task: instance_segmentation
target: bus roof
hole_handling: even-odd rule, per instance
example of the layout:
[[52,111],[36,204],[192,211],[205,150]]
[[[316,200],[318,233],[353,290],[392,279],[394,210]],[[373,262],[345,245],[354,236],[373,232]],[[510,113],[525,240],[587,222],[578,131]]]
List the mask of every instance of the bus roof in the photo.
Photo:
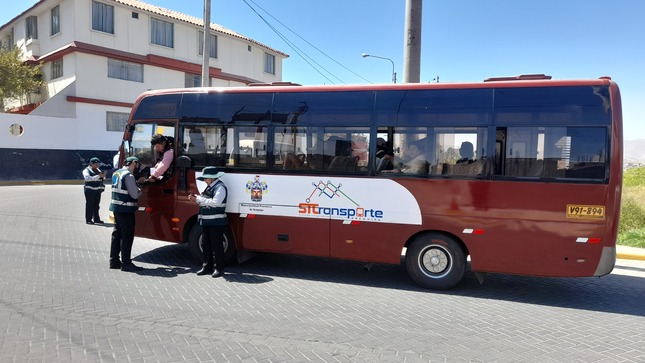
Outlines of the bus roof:
[[274,92],[280,93],[303,92],[330,92],[384,90],[413,90],[436,89],[455,89],[496,88],[541,87],[588,86],[607,86],[614,82],[609,77],[603,76],[596,79],[554,80],[549,76],[541,75],[524,75],[509,77],[499,77],[489,78],[481,82],[430,83],[371,84],[339,85],[315,85],[303,86],[289,82],[278,82],[274,84],[258,84],[251,87],[247,86],[231,87],[200,87],[150,90],[143,93],[138,98],[143,98],[154,95],[186,93],[251,93]]

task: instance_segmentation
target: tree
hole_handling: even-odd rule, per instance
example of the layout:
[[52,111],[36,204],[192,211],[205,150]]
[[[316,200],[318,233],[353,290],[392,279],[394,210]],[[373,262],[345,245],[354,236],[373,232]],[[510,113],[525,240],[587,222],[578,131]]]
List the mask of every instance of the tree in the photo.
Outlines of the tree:
[[0,112],[4,111],[4,100],[14,98],[21,99],[37,91],[43,84],[40,64],[35,65],[27,63],[23,59],[21,48],[15,47],[8,49],[3,46],[0,50]]

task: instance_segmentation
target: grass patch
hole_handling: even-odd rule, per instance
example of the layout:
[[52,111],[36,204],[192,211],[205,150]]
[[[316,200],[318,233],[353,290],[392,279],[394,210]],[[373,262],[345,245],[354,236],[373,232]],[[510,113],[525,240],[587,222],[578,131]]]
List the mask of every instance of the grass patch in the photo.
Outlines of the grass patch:
[[634,247],[645,248],[645,227],[640,229],[636,229],[623,233],[619,233],[619,237],[618,244],[624,246]]
[[645,167],[639,167],[630,169],[624,173],[623,182],[623,188],[618,239],[617,243],[626,246],[645,248]]

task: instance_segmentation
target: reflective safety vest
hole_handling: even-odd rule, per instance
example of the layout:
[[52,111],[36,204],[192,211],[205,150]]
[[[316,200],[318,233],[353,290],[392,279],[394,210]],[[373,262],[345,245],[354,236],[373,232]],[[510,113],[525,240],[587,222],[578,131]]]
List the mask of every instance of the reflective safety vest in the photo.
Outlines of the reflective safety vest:
[[228,196],[227,189],[223,182],[218,180],[212,187],[208,186],[202,194],[203,197],[209,198],[213,198],[219,188],[224,188],[226,195],[223,201],[219,204],[215,206],[200,206],[199,217],[200,224],[203,226],[221,226],[227,224],[227,216],[225,211],[227,198]]
[[137,199],[132,198],[129,193],[125,184],[125,179],[129,176],[134,177],[127,168],[122,168],[113,173],[112,180],[112,197],[109,210],[114,212],[123,213],[134,213],[137,209]]
[[[96,179],[98,180],[90,181],[85,181],[84,187],[85,191],[88,191],[103,192],[105,188],[104,184],[102,180]],[[100,174],[100,172],[95,172],[91,166],[89,166],[86,168],[88,171],[90,176],[94,177]]]

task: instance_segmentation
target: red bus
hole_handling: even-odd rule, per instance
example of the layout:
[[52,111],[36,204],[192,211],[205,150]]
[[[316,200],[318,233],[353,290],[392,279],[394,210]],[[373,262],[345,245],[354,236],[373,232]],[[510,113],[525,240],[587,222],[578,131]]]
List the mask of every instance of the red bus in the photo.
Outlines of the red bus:
[[459,283],[469,266],[480,280],[487,273],[561,277],[603,276],[611,272],[615,263],[622,180],[622,114],[619,87],[608,77],[590,80],[552,80],[549,76],[533,75],[491,79],[478,83],[453,83],[339,86],[263,86],[232,88],[193,88],[144,92],[137,100],[131,114],[121,150],[121,157],[138,156],[147,174],[156,157],[150,143],[151,134],[160,133],[174,138],[175,162],[161,181],[144,185],[137,215],[136,236],[187,244],[197,258],[200,254],[200,228],[197,222],[197,208],[186,196],[206,187],[196,180],[204,166],[217,166],[227,173],[223,178],[229,190],[227,208],[230,224],[225,240],[226,258],[242,260],[250,252],[273,252],[356,260],[368,263],[403,264],[414,281],[430,289],[448,289]]

